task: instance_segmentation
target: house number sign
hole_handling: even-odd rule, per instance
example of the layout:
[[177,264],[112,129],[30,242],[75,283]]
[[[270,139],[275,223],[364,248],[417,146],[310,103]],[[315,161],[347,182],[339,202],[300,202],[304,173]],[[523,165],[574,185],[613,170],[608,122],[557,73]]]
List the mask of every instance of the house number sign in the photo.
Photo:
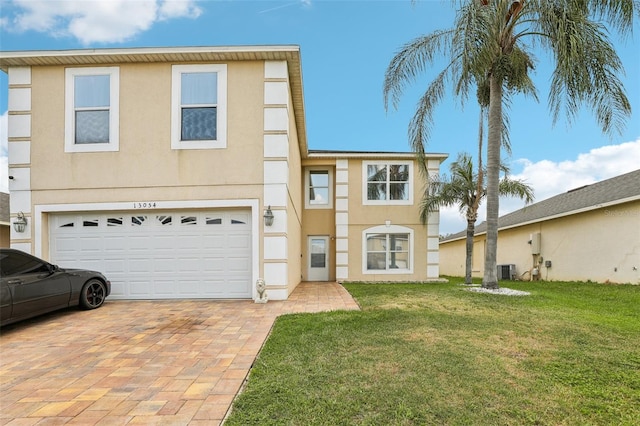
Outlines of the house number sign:
[[157,202],[134,202],[133,204],[133,208],[136,209],[151,209],[159,207]]

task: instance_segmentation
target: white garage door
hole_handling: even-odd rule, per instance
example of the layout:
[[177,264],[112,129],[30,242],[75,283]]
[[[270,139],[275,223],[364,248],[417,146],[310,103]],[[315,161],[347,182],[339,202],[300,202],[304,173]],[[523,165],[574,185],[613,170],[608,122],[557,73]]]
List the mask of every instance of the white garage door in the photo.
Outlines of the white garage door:
[[250,211],[242,210],[195,212],[186,211],[168,212],[143,212],[63,214],[53,215],[49,221],[51,261],[62,266],[91,269],[103,272],[112,283],[112,299],[233,298],[251,298],[251,234]]

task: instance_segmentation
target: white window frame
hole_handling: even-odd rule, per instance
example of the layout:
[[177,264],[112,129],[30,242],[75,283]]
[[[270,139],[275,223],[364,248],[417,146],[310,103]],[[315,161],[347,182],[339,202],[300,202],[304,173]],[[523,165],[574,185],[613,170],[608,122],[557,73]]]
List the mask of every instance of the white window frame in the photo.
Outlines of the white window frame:
[[[387,160],[385,161],[364,161],[362,168],[362,196],[364,205],[413,205],[414,180],[413,171],[413,162],[411,161],[400,160],[392,161]],[[386,165],[387,167],[393,165],[408,165],[408,198],[405,200],[392,200],[388,199],[382,200],[368,200],[368,174],[367,170],[369,165]]]
[[[108,152],[119,151],[119,67],[83,67],[81,68],[67,68],[65,71],[65,152],[75,153],[76,152]],[[109,131],[109,143],[97,143],[75,144],[75,76],[108,75],[110,79]]]
[[[328,167],[310,167],[305,169],[305,209],[332,209],[333,207],[334,190],[333,187],[333,170]],[[309,199],[310,193],[310,176],[312,171],[326,171],[328,174],[328,200],[327,204],[311,204]]]
[[[222,149],[227,147],[227,64],[199,64],[197,65],[172,65],[172,72],[171,128],[171,148],[175,150],[188,149]],[[217,131],[215,140],[208,140],[186,141],[181,140],[182,119],[181,121],[181,96],[182,82],[181,75],[184,73],[217,73],[217,94],[216,115]]]
[[[363,230],[362,235],[362,273],[372,275],[388,275],[409,274],[413,274],[414,270],[414,253],[415,249],[414,238],[414,229],[398,225],[380,225]],[[367,247],[367,234],[409,234],[409,245],[408,256],[409,268],[405,269],[387,269],[383,270],[379,269],[373,270],[368,269],[368,264],[367,260],[368,256]]]

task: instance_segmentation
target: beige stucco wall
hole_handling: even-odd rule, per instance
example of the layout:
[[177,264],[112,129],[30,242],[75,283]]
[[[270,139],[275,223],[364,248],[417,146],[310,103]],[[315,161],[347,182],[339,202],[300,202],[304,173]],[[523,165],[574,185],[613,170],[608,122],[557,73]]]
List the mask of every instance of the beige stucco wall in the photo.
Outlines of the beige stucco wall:
[[[518,277],[526,280],[530,279],[530,270],[537,265],[539,269],[541,280],[559,280],[607,282],[640,284],[640,200],[614,206],[601,208],[552,220],[505,230],[499,232],[497,264],[515,264]],[[440,244],[441,274],[457,276],[464,275],[464,239]],[[482,276],[484,272],[483,255],[474,251],[474,276]],[[530,235],[540,232],[540,256],[533,256],[529,242]],[[482,246],[485,236],[476,236],[475,247]],[[545,267],[545,261],[551,261],[551,267]]]
[[[289,107],[289,180],[288,186],[289,198],[287,210],[287,222],[288,266],[288,291],[290,295],[302,279],[302,260],[300,256],[302,241],[302,219],[303,201],[301,181],[302,179],[302,170],[298,136],[293,109]],[[288,105],[292,105],[291,98]]]
[[[413,205],[394,205],[390,206],[378,205],[363,205],[363,162],[372,160],[349,159],[349,220],[348,229],[349,251],[349,281],[419,281],[427,279],[427,235],[425,225],[420,223],[418,206],[424,186],[423,180],[417,167],[413,166]],[[366,248],[362,246],[363,233],[366,229],[376,226],[384,225],[388,219],[392,225],[405,226],[414,230],[413,265],[413,274],[364,274],[362,254]]]
[[[262,158],[263,110],[263,62],[228,63],[228,115],[227,148],[218,150],[171,150],[170,132],[171,98],[171,64],[120,65],[120,152],[64,153],[64,67],[38,67],[32,69],[32,111],[34,123],[32,137],[32,166],[31,183],[33,191],[56,190],[67,188],[99,188],[112,189],[163,188],[163,195],[172,199],[185,199],[192,195],[185,188],[207,186],[262,184],[262,170],[258,161],[251,167],[233,167],[245,163],[247,158]],[[140,198],[135,192],[131,196],[121,192],[122,200]]]
[[[463,237],[462,239],[444,243],[440,243],[439,247],[440,253],[440,274],[447,276],[452,276],[463,277],[465,274],[465,263],[466,241]],[[472,276],[481,278],[483,269],[485,241],[484,235],[474,237],[472,264]]]
[[[336,270],[335,225],[335,159],[316,159],[310,160],[308,159],[303,162],[305,168],[300,179],[301,183],[301,193],[303,197],[302,224],[302,276],[303,281],[308,281],[308,255],[308,237],[313,236],[329,236],[329,254],[328,258],[329,270],[329,280],[332,281],[336,280]],[[317,167],[329,170],[333,177],[333,185],[334,203],[332,208],[322,209],[315,208],[311,209],[304,208],[305,186],[304,188],[305,176],[305,171],[310,167]]]

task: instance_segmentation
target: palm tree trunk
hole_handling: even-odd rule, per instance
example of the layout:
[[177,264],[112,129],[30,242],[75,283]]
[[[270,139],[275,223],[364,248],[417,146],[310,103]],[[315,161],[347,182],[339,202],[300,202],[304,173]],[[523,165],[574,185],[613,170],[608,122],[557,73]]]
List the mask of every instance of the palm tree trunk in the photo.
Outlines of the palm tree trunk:
[[472,265],[473,247],[473,243],[475,227],[475,220],[471,220],[467,219],[466,244],[466,252],[465,275],[465,284],[472,284]]
[[498,288],[497,272],[496,268],[497,258],[497,250],[499,203],[499,181],[502,119],[502,85],[492,73],[489,77],[490,87],[490,95],[488,117],[487,165],[487,219],[486,244],[484,274],[482,287],[492,289]]

